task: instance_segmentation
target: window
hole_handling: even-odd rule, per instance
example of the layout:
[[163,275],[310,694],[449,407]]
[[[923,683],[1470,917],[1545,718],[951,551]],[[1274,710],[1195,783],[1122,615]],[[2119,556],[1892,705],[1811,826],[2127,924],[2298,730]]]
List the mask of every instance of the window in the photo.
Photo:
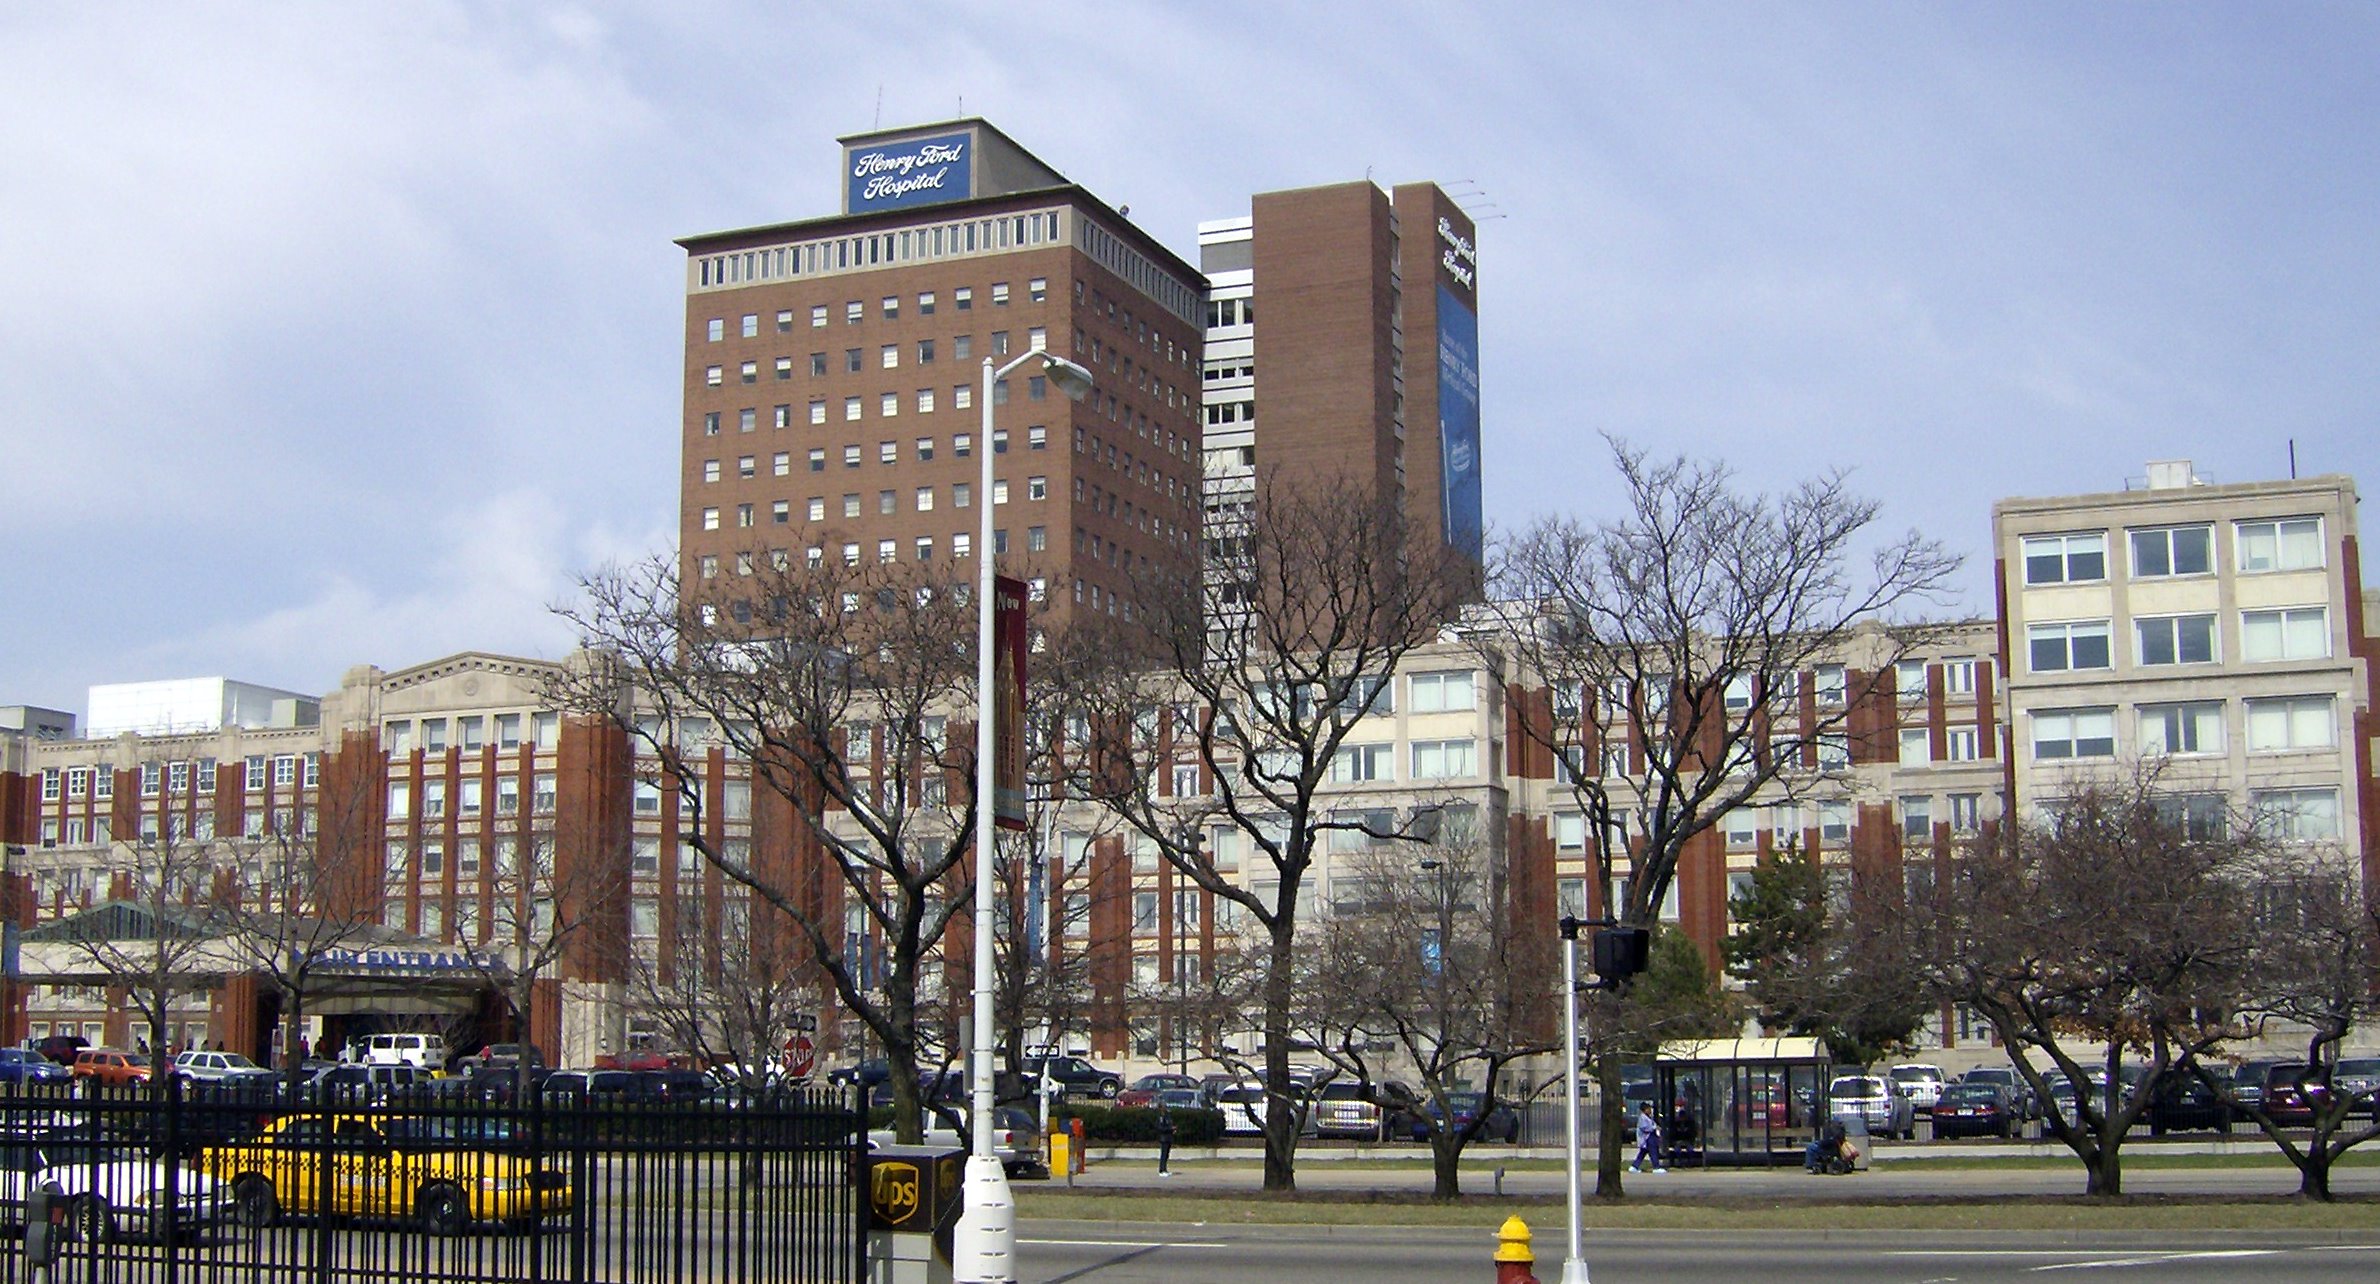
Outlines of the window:
[[993,331],[990,337],[991,354],[996,357],[1008,355],[1010,350],[1009,331]]
[[476,777],[466,777],[459,782],[457,801],[457,814],[461,816],[476,816],[481,813],[483,796],[483,781]]
[[2026,584],[2035,585],[2100,581],[2106,579],[2104,533],[2028,537],[2022,542]]
[[2135,622],[2139,663],[2144,666],[2163,666],[2181,664],[2210,663],[2216,660],[2215,617],[2212,613],[2175,616],[2138,618]]
[[2219,701],[2141,705],[2136,712],[2140,754],[2145,756],[2219,753],[2223,748],[2223,704]]
[[2037,712],[2032,715],[2034,756],[2038,759],[2109,757],[2115,753],[2114,711],[2110,708]]
[[1462,778],[1476,775],[1475,742],[1470,739],[1436,741],[1415,741],[1412,746],[1413,778],[1417,780]]
[[2109,625],[2105,620],[2068,623],[2028,625],[2028,649],[2030,666],[2033,672],[2046,672],[2108,668],[2110,664]]
[[934,314],[936,306],[936,297],[935,292],[920,292],[917,302],[917,310],[921,316],[929,316]]
[[813,328],[824,328],[828,323],[828,309],[826,305],[822,304],[812,306],[810,313],[810,323]]
[[855,324],[861,322],[864,318],[864,302],[859,300],[851,300],[846,302],[845,313],[846,324]]
[[790,452],[781,451],[772,453],[772,475],[779,477],[785,477],[791,474],[791,457]]
[[713,342],[723,341],[725,332],[725,322],[723,318],[712,318],[707,321],[706,334],[708,341]]
[[1816,753],[1818,769],[1822,771],[1835,772],[1847,770],[1851,765],[1851,756],[1849,736],[1847,732],[1822,732],[1816,738]]
[[1028,527],[1026,541],[1026,552],[1040,552],[1046,550],[1046,527],[1037,525]]
[[1930,839],[1932,832],[1932,800],[1929,796],[1917,795],[1900,796],[1897,801],[1901,819],[1902,835],[1905,839]]
[[788,309],[777,311],[776,316],[776,327],[779,333],[790,333],[793,327],[793,312]]
[[517,814],[519,806],[520,783],[518,777],[506,775],[497,777],[495,795],[495,814],[499,816],[511,816]]
[[826,453],[824,448],[811,448],[807,453],[806,457],[809,470],[814,473],[824,471],[826,466]]
[[1028,378],[1028,399],[1032,401],[1039,401],[1046,400],[1047,392],[1047,377],[1042,375],[1033,375]]
[[758,374],[757,361],[745,361],[740,364],[739,373],[741,382],[747,384],[756,383]]
[[[814,425],[824,425],[827,421],[827,402],[823,399],[814,399],[809,402],[809,422]],[[813,450],[813,457],[820,456],[822,452]]]
[[775,524],[790,524],[790,501],[779,500],[772,503],[772,519]]
[[656,781],[639,779],[633,787],[633,810],[636,815],[658,816],[662,809],[661,787]]
[[845,353],[845,369],[847,373],[859,373],[863,368],[863,350],[858,348],[848,348]]
[[782,380],[790,380],[793,376],[793,363],[791,357],[777,357],[774,366],[777,379]]
[[741,319],[741,337],[748,338],[757,337],[759,330],[759,319],[757,314],[745,314]]
[[737,527],[749,529],[755,525],[755,505],[748,503],[737,505]]
[[2201,575],[2211,573],[2211,527],[2196,526],[2135,530],[2128,532],[2131,556],[2131,576],[2138,579]]
[[1979,758],[1980,734],[1977,728],[1970,726],[1949,728],[1946,738],[1946,760],[1955,762],[1975,760]]
[[2153,811],[2160,820],[2181,830],[2185,839],[2191,841],[2220,841],[2227,836],[2229,825],[2228,810],[2222,795],[2213,793],[2164,794],[2152,800]]
[[879,539],[877,550],[879,563],[890,563],[897,560],[897,545],[895,540],[891,538]]
[[1560,852],[1584,852],[1587,828],[1586,817],[1579,813],[1558,813],[1553,817],[1552,832],[1556,850]]
[[1047,480],[1045,476],[1036,475],[1027,478],[1027,501],[1040,501],[1047,499]]
[[1474,707],[1473,673],[1469,670],[1413,674],[1409,680],[1411,712],[1422,713],[1468,710]]
[[1927,765],[1932,761],[1930,733],[1926,727],[1910,727],[1899,730],[1899,764],[1903,766]]
[[1009,284],[1005,282],[997,282],[991,286],[991,300],[994,306],[1008,306],[1010,293]]
[[2337,742],[2337,727],[2333,698],[2328,696],[2300,696],[2250,700],[2246,701],[2248,746],[2251,752],[2278,751],[2334,747]]
[[915,510],[921,512],[931,511],[934,507],[935,488],[929,486],[916,487],[914,498]]
[[899,315],[899,300],[897,296],[884,296],[881,301],[881,309],[882,317],[887,320],[897,319]]
[[878,512],[882,515],[889,515],[897,512],[897,492],[891,489],[883,489],[878,492]]
[[1046,448],[1047,432],[1045,425],[1032,425],[1027,428],[1028,440],[1028,450],[1041,450]]
[[951,541],[951,556],[955,559],[964,559],[971,556],[972,542],[972,534],[967,532],[961,532],[952,534]]
[[994,455],[1007,454],[1008,442],[1008,431],[1004,428],[994,428],[991,437]]
[[2248,573],[2320,568],[2324,564],[2320,518],[2307,517],[2283,520],[2235,523],[2239,572]]
[[1008,483],[1006,479],[994,479],[991,500],[994,505],[1002,505],[1008,503]]
[[539,814],[550,814],[556,809],[557,800],[556,776],[550,773],[540,773],[533,778],[532,799],[533,811]]
[[1347,783],[1384,781],[1393,779],[1393,746],[1386,744],[1343,745],[1334,758],[1330,777],[1334,782]]
[[952,404],[955,409],[965,410],[972,407],[973,384],[961,384],[953,386],[952,399]]
[[927,562],[932,560],[934,540],[929,536],[920,536],[915,538],[914,546],[915,560],[919,562]]
[[2335,789],[2317,788],[2313,789],[2272,789],[2251,791],[2250,805],[2258,829],[2269,837],[2292,841],[2317,841],[2337,838],[2339,834],[2338,796]]
[[2252,662],[2264,662],[2326,658],[2330,651],[2330,635],[2327,625],[2327,612],[2325,607],[2299,608],[2241,612],[2241,659]]
[[723,370],[721,366],[713,365],[706,367],[705,380],[706,386],[717,387],[723,383]]
[[1926,699],[1928,690],[1927,662],[1923,660],[1900,660],[1895,664],[1895,688],[1898,699],[1903,703],[1922,702]]
[[532,724],[536,749],[549,751],[558,748],[560,715],[552,712],[540,712],[533,715]]
[[972,483],[960,482],[952,485],[953,507],[958,508],[966,508],[971,507]]
[[1034,302],[1042,302],[1046,300],[1047,290],[1047,278],[1032,278],[1028,284],[1028,292],[1030,300]]
[[442,779],[430,779],[421,782],[421,815],[425,818],[444,817],[446,810],[446,781]]
[[899,346],[895,344],[883,344],[880,349],[880,366],[884,369],[897,369],[899,365],[898,358]]
[[1822,801],[1818,805],[1820,839],[1830,843],[1847,842],[1850,828],[1850,804],[1845,801]]
[[860,466],[862,462],[862,451],[860,446],[855,443],[844,445],[843,450],[843,466],[847,468],[855,468]]
[[1979,832],[1981,794],[1953,794],[1949,797],[1951,829],[1954,833],[1960,835],[1972,835]]
[[1730,850],[1747,850],[1756,846],[1758,833],[1758,808],[1746,806],[1733,809],[1722,818],[1721,825],[1726,847]]
[[1840,707],[1845,703],[1847,696],[1847,668],[1842,664],[1823,664],[1815,667],[1814,676],[1814,689],[1818,703],[1823,707]]
[[738,474],[740,479],[750,479],[757,475],[756,456],[746,455],[738,457]]
[[972,309],[972,287],[958,287],[953,292],[953,298],[954,308],[959,311],[967,311]]

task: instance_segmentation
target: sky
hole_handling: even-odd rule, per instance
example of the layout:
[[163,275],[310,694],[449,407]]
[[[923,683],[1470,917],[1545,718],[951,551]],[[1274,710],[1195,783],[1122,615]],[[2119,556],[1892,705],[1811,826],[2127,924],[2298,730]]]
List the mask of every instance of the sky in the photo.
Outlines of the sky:
[[2217,482],[2316,472],[2372,473],[2380,289],[2380,7],[2353,4],[1133,3],[480,4],[411,0],[404,4],[7,5],[0,15],[0,700],[82,711],[89,684],[213,675],[319,693],[357,664],[399,669],[467,649],[559,657],[573,640],[551,612],[588,570],[667,549],[675,529],[685,234],[830,215],[840,202],[838,134],[981,115],[1193,262],[1198,221],[1245,214],[1250,193],[1349,180],[1443,182],[1479,219],[1484,492],[1492,533],[1552,514],[1608,514],[1618,494],[1603,436],[1732,463],[1748,486],[1777,488],[1837,467],[1882,504],[1880,529],[1927,533],[1970,558],[1953,610],[1989,613],[1989,511],[1995,499],[2119,489],[2151,459],[2188,458]]

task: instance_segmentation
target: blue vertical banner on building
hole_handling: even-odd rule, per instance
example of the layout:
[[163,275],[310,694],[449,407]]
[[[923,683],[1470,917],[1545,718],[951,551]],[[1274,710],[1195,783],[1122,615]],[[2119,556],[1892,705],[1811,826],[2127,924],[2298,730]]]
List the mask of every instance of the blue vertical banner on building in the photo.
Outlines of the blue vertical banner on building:
[[972,195],[971,172],[974,144],[971,134],[956,132],[893,142],[849,147],[846,151],[847,188],[846,213],[915,207],[967,199]]
[[1442,464],[1442,490],[1446,538],[1450,544],[1476,561],[1484,558],[1484,521],[1480,463],[1480,400],[1478,358],[1478,327],[1475,313],[1443,282],[1437,286],[1438,406]]

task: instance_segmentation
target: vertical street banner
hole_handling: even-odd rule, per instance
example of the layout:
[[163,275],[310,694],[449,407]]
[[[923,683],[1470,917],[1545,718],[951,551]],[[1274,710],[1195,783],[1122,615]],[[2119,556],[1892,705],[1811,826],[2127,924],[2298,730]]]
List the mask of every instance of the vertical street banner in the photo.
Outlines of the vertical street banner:
[[994,710],[994,816],[997,827],[1014,831],[1029,830],[1026,803],[1025,685],[1028,643],[1026,582],[1007,576],[994,576],[994,669],[992,706]]

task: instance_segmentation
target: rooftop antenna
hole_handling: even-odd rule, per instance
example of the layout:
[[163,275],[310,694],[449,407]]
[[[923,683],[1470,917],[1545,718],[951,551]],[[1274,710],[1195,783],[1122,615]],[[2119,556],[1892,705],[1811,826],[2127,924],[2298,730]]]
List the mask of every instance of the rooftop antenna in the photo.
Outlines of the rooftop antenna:
[[2287,438],[2287,445],[2289,469],[2289,475],[2292,480],[2298,479],[2298,470],[2294,438]]
[[881,129],[881,112],[883,88],[881,81],[877,88],[876,94],[874,118],[871,129]]

